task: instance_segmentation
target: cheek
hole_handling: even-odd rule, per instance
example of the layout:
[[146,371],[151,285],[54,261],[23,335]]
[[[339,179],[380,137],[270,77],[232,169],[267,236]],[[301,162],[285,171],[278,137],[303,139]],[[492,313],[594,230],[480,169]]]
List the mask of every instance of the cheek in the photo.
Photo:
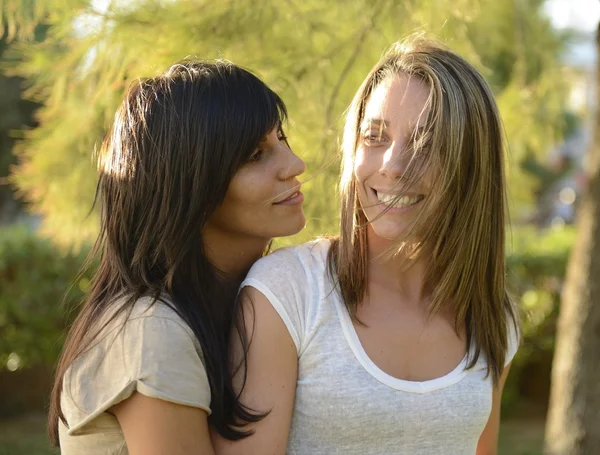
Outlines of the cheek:
[[373,172],[373,162],[372,164],[373,159],[368,156],[362,148],[358,148],[356,152],[354,163],[354,172],[356,180],[360,182],[364,182]]
[[271,195],[271,190],[269,186],[270,180],[267,172],[263,172],[258,169],[251,169],[240,172],[231,182],[228,191],[228,196],[231,201],[235,203],[238,207],[250,209],[254,209],[258,206],[264,206]]
[[225,198],[210,221],[217,228],[232,233],[254,234],[258,233],[262,235],[265,228],[272,220],[272,210],[268,200],[274,196],[273,179],[269,173],[257,166],[256,168],[246,168],[239,171],[230,182]]
[[358,200],[361,206],[368,205],[368,197],[366,188],[369,177],[373,174],[368,157],[365,153],[357,150],[354,165],[354,177],[358,196]]
[[[238,178],[234,178],[230,183],[226,196],[225,201],[229,207],[236,208],[242,206],[246,203],[247,196],[249,192],[247,186]],[[246,191],[243,190],[247,187]]]
[[439,182],[442,177],[442,173],[438,169],[426,169],[423,179],[423,185],[426,192],[431,192],[435,182]]

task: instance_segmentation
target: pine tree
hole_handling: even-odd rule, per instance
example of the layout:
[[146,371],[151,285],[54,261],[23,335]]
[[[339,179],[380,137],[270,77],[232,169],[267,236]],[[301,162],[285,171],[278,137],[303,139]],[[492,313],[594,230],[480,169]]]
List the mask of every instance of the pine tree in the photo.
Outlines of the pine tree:
[[[17,48],[25,60],[15,69],[31,83],[27,96],[46,105],[39,113],[40,127],[28,133],[20,151],[21,162],[14,179],[30,201],[33,210],[43,215],[43,229],[61,243],[78,243],[93,238],[97,231],[97,214],[87,216],[93,199],[95,175],[92,152],[102,139],[118,103],[131,80],[156,74],[174,61],[187,57],[207,58],[224,57],[253,70],[282,95],[290,110],[289,132],[293,149],[306,160],[310,170],[305,179],[306,207],[309,218],[307,228],[294,242],[319,234],[337,232],[338,139],[344,111],[364,76],[390,44],[417,30],[425,30],[440,38],[479,67],[494,86],[504,117],[512,151],[510,181],[521,186],[515,205],[518,209],[531,207],[533,186],[519,167],[527,152],[542,155],[555,138],[564,114],[564,79],[557,67],[562,39],[552,30],[538,0],[337,0],[326,2],[311,0],[281,2],[276,0],[196,1],[171,1],[111,2],[106,12],[94,10],[91,2],[82,0],[37,0],[35,13],[25,14],[18,6],[3,12],[17,21],[32,21],[51,11],[47,18],[52,28],[43,44],[28,43]],[[29,2],[5,0],[23,5]]]
[[[20,202],[16,196],[16,186],[10,182],[9,173],[12,166],[16,164],[16,158],[12,152],[15,143],[19,136],[19,131],[25,128],[35,127],[34,114],[39,105],[23,98],[23,78],[15,76],[11,77],[7,75],[0,73],[0,120],[0,224],[7,224],[16,219],[22,208]],[[0,63],[2,62],[6,50],[8,46],[9,36],[7,32],[4,36],[0,36]],[[38,27],[36,35],[39,40],[43,35],[43,27]]]

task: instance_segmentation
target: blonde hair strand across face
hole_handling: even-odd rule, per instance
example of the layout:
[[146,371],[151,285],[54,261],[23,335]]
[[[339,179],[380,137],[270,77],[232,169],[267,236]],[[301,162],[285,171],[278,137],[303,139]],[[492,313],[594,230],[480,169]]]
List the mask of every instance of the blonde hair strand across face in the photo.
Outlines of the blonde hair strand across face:
[[508,343],[508,323],[516,323],[515,311],[506,290],[505,277],[505,226],[507,222],[504,151],[504,143],[500,117],[491,89],[478,71],[461,57],[435,41],[419,38],[398,43],[376,64],[361,85],[348,110],[342,144],[343,157],[340,188],[342,205],[340,237],[334,240],[329,256],[329,271],[338,284],[340,292],[352,317],[356,319],[356,309],[368,292],[368,249],[366,232],[367,220],[359,202],[354,167],[360,127],[370,94],[383,82],[399,76],[415,77],[423,81],[430,89],[427,105],[428,113],[422,133],[412,138],[411,153],[420,159],[411,159],[399,183],[400,191],[411,186],[428,172],[435,173],[435,183],[409,233],[394,243],[394,252],[410,247],[412,257],[428,256],[426,279],[432,290],[429,311],[432,316],[450,305],[455,315],[455,328],[466,326],[468,346],[474,347],[469,366],[473,366],[482,352],[487,360],[489,373],[496,384],[502,372]]

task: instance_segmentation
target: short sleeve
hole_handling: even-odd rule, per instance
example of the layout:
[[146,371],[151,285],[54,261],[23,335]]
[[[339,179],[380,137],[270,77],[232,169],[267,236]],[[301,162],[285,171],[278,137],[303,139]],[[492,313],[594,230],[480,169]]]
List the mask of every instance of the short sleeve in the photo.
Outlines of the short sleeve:
[[[507,347],[505,355],[504,368],[510,363],[512,362],[517,352],[520,345],[521,339],[520,327],[518,317],[518,312],[514,308],[515,320],[509,311],[507,311],[506,327],[507,335]],[[474,370],[487,370],[488,366],[487,358],[483,352],[481,352],[475,364],[472,368]],[[474,355],[475,350],[475,346],[471,346],[469,353],[469,358]]]
[[311,291],[312,283],[306,269],[311,266],[311,261],[315,259],[306,249],[306,244],[295,247],[281,249],[262,258],[254,264],[240,288],[250,286],[258,290],[266,297],[282,319],[289,332],[294,343],[299,357],[304,349],[304,336],[306,329],[306,317]]
[[179,404],[200,408],[210,413],[210,389],[201,351],[191,329],[170,310],[164,308],[157,310],[151,310],[141,316],[132,317],[111,330],[72,364],[64,377],[61,405],[69,426],[69,435],[85,433],[85,426],[114,405],[128,398],[135,391],[147,396]]
[[506,367],[513,360],[515,355],[518,350],[520,343],[520,333],[518,323],[517,321],[513,321],[513,317],[509,317],[507,323],[508,324],[507,349],[504,366]]

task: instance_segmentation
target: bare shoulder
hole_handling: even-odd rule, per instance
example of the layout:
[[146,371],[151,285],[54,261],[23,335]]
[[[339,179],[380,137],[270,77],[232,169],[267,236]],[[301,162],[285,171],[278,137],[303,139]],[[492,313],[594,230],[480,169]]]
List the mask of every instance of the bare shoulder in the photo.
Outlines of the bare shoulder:
[[295,344],[280,314],[278,313],[269,299],[264,293],[252,286],[246,286],[240,292],[240,309],[244,322],[246,333],[250,342],[250,352],[257,352],[254,355],[264,354],[267,349],[282,350],[281,354],[290,356],[297,360],[297,353]]
[[[241,392],[240,400],[244,405],[267,415],[263,419],[243,428],[255,432],[252,436],[236,441],[230,441],[216,435],[213,439],[216,454],[242,454],[247,455],[268,453],[273,454],[285,454],[294,403],[296,383],[298,371],[296,347],[282,319],[263,293],[252,287],[245,287],[240,295],[246,334],[249,341],[245,363],[245,375],[243,368],[239,368],[234,378],[235,387]],[[243,359],[243,347],[234,337],[232,356],[237,367]]]

